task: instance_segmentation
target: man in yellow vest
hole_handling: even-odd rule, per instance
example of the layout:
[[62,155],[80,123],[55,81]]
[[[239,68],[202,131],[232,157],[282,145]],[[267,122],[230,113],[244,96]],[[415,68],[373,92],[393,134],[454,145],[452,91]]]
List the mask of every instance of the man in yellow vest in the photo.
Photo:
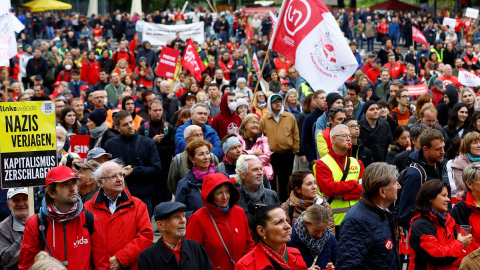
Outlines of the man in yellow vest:
[[364,169],[363,163],[355,158],[348,156],[348,151],[352,147],[350,131],[346,125],[341,124],[335,126],[330,133],[332,147],[331,151],[317,162],[314,169],[318,187],[321,194],[329,198],[328,201],[332,207],[336,229],[338,229],[345,216],[349,209],[359,201],[362,192],[361,181]]

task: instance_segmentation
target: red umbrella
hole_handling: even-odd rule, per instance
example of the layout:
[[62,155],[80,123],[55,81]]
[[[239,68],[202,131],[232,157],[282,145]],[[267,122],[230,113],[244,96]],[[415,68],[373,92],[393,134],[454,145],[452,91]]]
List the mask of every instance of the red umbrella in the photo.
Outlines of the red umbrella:
[[371,10],[412,10],[419,11],[422,9],[421,8],[402,2],[398,0],[391,0],[384,2],[370,7]]

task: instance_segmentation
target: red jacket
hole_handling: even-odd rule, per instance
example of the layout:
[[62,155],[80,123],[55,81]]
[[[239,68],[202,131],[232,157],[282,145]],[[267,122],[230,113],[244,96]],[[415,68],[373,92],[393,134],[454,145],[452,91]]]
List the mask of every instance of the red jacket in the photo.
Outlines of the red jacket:
[[100,189],[94,196],[94,198],[85,204],[85,208],[91,211],[98,218],[105,233],[106,243],[104,247],[110,257],[115,255],[123,267],[130,266],[130,269],[134,270],[138,269],[138,257],[142,251],[151,246],[153,241],[153,231],[146,205],[139,199],[130,195],[129,191],[126,188],[119,199],[121,203],[118,205],[114,214],[111,213],[104,200],[103,189]]
[[224,71],[224,76],[226,80],[230,80],[231,76],[230,73],[233,68],[234,63],[232,59],[230,58],[229,62],[227,63],[224,62],[222,58],[221,57],[218,61],[219,65],[219,68]]
[[[237,262],[235,269],[237,270],[241,270],[245,269],[250,270],[272,270],[274,269],[271,262],[269,258],[262,249],[262,248],[257,245],[254,249]],[[308,269],[306,265],[299,250],[295,248],[289,247],[287,249],[288,259],[288,263],[292,270],[301,270]]]
[[81,80],[86,82],[87,83],[92,86],[98,82],[100,81],[99,75],[100,69],[101,71],[101,66],[99,62],[95,60],[93,61],[86,59],[83,63],[81,69]]
[[122,51],[119,49],[112,55],[112,59],[115,63],[116,65],[118,62],[118,60],[122,59],[122,58],[127,60],[128,65],[131,70],[134,70],[136,66],[136,62],[135,57],[132,52],[128,51],[129,50]]
[[288,73],[288,69],[291,65],[292,67],[292,62],[287,59],[284,60],[286,61],[281,61],[280,58],[274,58],[274,62],[277,73],[280,69],[284,69],[286,73]]
[[369,68],[367,72],[366,70],[366,75],[370,80],[373,85],[377,80],[377,79],[380,75],[380,71],[378,70],[373,69],[375,68],[370,68],[370,70]]
[[224,138],[227,134],[238,133],[238,130],[241,124],[242,120],[239,115],[235,112],[232,113],[228,107],[228,92],[222,98],[220,105],[220,113],[215,116],[212,121],[211,126],[217,133],[220,138]]
[[[108,255],[105,249],[105,238],[97,216],[94,216],[94,233],[90,236],[88,229],[84,226],[86,223],[85,212],[81,211],[72,219],[65,223],[55,222],[51,218],[47,217],[49,224],[46,234],[47,243],[54,257],[62,262],[67,258],[69,269],[76,269],[80,270],[93,269],[110,269],[110,264]],[[34,262],[34,258],[41,250],[41,243],[39,239],[38,218],[36,214],[27,220],[23,235],[23,239],[20,250],[20,254],[18,268],[22,270],[30,269]],[[47,246],[45,245],[44,251],[48,252]]]
[[377,28],[377,31],[382,34],[387,34],[389,29],[389,27],[387,23],[380,23]]
[[[427,215],[418,214],[413,217],[410,224],[409,238],[408,242],[409,246],[408,251],[410,258],[409,270],[420,269],[424,269],[428,270],[433,269],[441,270],[452,269],[458,269],[462,259],[471,251],[475,248],[471,243],[465,250],[468,252],[464,252],[463,244],[456,239],[457,235],[456,224],[453,218],[447,212],[445,224],[441,224],[436,216],[431,212]],[[437,266],[433,265],[432,262],[436,262]]]
[[[317,183],[320,191],[328,197],[344,196],[345,200],[348,196],[348,200],[359,199],[362,193],[362,186],[356,181],[345,181],[335,182],[332,173],[330,169],[323,161],[319,160],[315,166]],[[330,150],[329,153],[335,160],[339,164],[340,168],[344,168],[346,163],[346,158],[348,158],[348,154],[341,156]],[[363,177],[364,166],[361,160],[358,160],[360,167],[360,171],[359,180]]]
[[69,82],[72,80],[71,73],[73,69],[71,69],[68,71],[64,69],[63,71],[59,72],[58,76],[57,77],[56,81],[60,81],[58,82],[64,81],[68,83]]
[[468,225],[472,226],[471,232],[473,237],[472,243],[479,243],[480,239],[480,208],[476,206],[476,204],[472,195],[471,192],[467,192],[461,200],[457,201],[453,210],[452,216],[455,220],[456,224],[461,225]]
[[392,69],[391,64],[387,62],[387,63],[383,66],[388,68],[390,75],[393,79],[398,79],[403,72],[402,67],[399,62],[395,61]]
[[[185,238],[194,240],[203,246],[207,252],[214,269],[234,269],[232,264],[214,226],[208,213],[212,215],[226,245],[230,254],[236,262],[254,248],[255,244],[252,239],[245,212],[241,207],[236,206],[241,195],[234,185],[230,182],[229,178],[222,173],[216,173],[211,175],[207,175],[204,179],[201,193],[201,197],[205,207],[201,208],[191,215],[188,221]],[[211,200],[207,199],[215,189],[224,184],[228,184],[230,193],[230,209],[226,210],[219,209]]]

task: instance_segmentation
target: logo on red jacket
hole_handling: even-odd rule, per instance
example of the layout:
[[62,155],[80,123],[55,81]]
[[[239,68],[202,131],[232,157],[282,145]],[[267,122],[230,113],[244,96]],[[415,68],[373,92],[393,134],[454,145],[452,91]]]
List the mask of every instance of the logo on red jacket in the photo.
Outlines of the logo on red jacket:
[[77,239],[73,244],[74,244],[74,248],[76,248],[80,246],[81,245],[85,244],[85,245],[89,243],[88,239],[87,239],[82,236],[82,238],[78,239],[78,236]]
[[311,8],[308,2],[304,0],[298,0],[296,1],[291,1],[289,5],[286,9],[284,19],[285,29],[292,37],[301,29],[306,25],[310,18],[311,14]]
[[385,243],[385,247],[389,250],[391,250],[393,248],[393,244],[391,239],[389,239],[391,238],[387,239]]

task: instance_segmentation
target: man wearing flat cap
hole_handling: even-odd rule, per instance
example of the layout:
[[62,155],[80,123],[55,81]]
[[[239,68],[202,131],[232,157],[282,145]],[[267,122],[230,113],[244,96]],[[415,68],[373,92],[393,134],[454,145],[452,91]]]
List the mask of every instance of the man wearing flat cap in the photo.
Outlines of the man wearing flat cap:
[[20,247],[23,237],[23,231],[25,227],[25,223],[28,218],[28,188],[10,188],[7,193],[7,203],[8,207],[11,211],[11,214],[4,220],[0,224],[0,264],[7,270],[11,270],[18,269],[18,263]]
[[61,165],[51,169],[46,175],[46,183],[45,194],[39,214],[31,217],[27,220],[24,231],[24,237],[20,249],[19,270],[29,269],[33,265],[35,256],[41,251],[45,251],[71,269],[110,269],[107,253],[105,247],[105,238],[97,216],[86,210],[78,195],[77,178],[69,167]]
[[150,270],[163,269],[161,270],[176,269],[188,270],[191,269],[199,269],[206,270],[213,269],[206,251],[202,246],[193,240],[183,239],[186,227],[186,219],[185,214],[186,206],[178,202],[162,202],[155,207],[154,212],[155,221],[158,228],[162,234],[162,238],[157,241],[156,244],[148,248],[141,253],[138,260],[140,270]]
[[92,160],[96,161],[97,163],[102,164],[112,158],[112,155],[108,153],[102,148],[98,147],[95,147],[89,151],[87,155],[87,161]]
[[75,163],[75,167],[78,171],[74,174],[80,179],[77,182],[78,189],[82,202],[84,203],[92,199],[94,195],[98,189],[98,185],[95,179],[94,172],[100,165],[99,163],[92,159],[84,163]]

